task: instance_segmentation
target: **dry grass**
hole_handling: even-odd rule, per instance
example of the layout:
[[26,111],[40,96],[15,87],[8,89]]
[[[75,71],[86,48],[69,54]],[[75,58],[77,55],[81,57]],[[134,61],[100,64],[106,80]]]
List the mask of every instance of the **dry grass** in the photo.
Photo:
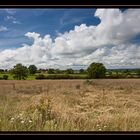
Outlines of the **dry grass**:
[[3,131],[62,131],[140,131],[140,79],[107,79],[105,80],[53,80],[31,81],[0,81],[0,130]]

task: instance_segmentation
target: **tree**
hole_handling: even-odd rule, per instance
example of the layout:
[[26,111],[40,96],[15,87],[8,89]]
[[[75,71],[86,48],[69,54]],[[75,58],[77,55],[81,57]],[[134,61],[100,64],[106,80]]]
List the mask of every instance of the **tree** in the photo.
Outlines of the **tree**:
[[83,74],[85,72],[84,69],[80,69],[79,72],[81,74]]
[[28,68],[30,74],[35,74],[37,71],[37,67],[34,65],[30,65]]
[[72,69],[67,69],[66,72],[68,74],[74,74],[74,70]]
[[139,68],[136,72],[138,76],[139,78],[140,76],[140,70]]
[[14,80],[15,79],[19,80],[27,78],[28,74],[28,68],[27,67],[22,65],[23,64],[18,63],[20,64],[15,65],[13,69],[12,68],[11,72],[14,76]]
[[3,79],[6,80],[8,79],[8,75],[3,75]]
[[55,74],[55,70],[53,69],[48,69],[48,74]]
[[90,65],[87,70],[88,74],[90,78],[104,78],[105,76],[106,70],[105,66],[101,63],[94,63],[90,64]]

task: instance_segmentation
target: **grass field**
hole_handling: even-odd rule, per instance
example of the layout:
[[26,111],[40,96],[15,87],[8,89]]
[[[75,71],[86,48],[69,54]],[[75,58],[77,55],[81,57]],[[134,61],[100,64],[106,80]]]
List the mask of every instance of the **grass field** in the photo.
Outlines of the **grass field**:
[[101,79],[99,80],[38,80],[32,81],[26,80],[22,81],[10,80],[0,80],[0,129],[2,131],[140,131],[140,79]]

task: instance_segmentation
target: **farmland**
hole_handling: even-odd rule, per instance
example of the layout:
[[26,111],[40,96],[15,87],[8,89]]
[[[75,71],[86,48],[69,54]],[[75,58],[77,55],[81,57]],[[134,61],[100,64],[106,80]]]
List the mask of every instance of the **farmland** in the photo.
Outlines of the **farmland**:
[[0,80],[0,130],[3,131],[139,131],[140,129],[140,91],[140,79],[94,79],[92,80],[31,80]]

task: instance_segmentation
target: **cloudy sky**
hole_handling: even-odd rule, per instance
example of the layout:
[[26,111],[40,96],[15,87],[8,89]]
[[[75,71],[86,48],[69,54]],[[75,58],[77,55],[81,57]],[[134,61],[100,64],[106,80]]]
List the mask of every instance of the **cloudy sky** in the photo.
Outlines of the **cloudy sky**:
[[107,68],[140,68],[140,9],[0,9],[0,68],[9,69],[13,67],[16,63],[21,63],[27,66],[34,64],[39,68],[57,68],[64,69],[71,68],[76,69],[83,68],[87,68],[88,65],[93,62],[100,62],[104,64]]

